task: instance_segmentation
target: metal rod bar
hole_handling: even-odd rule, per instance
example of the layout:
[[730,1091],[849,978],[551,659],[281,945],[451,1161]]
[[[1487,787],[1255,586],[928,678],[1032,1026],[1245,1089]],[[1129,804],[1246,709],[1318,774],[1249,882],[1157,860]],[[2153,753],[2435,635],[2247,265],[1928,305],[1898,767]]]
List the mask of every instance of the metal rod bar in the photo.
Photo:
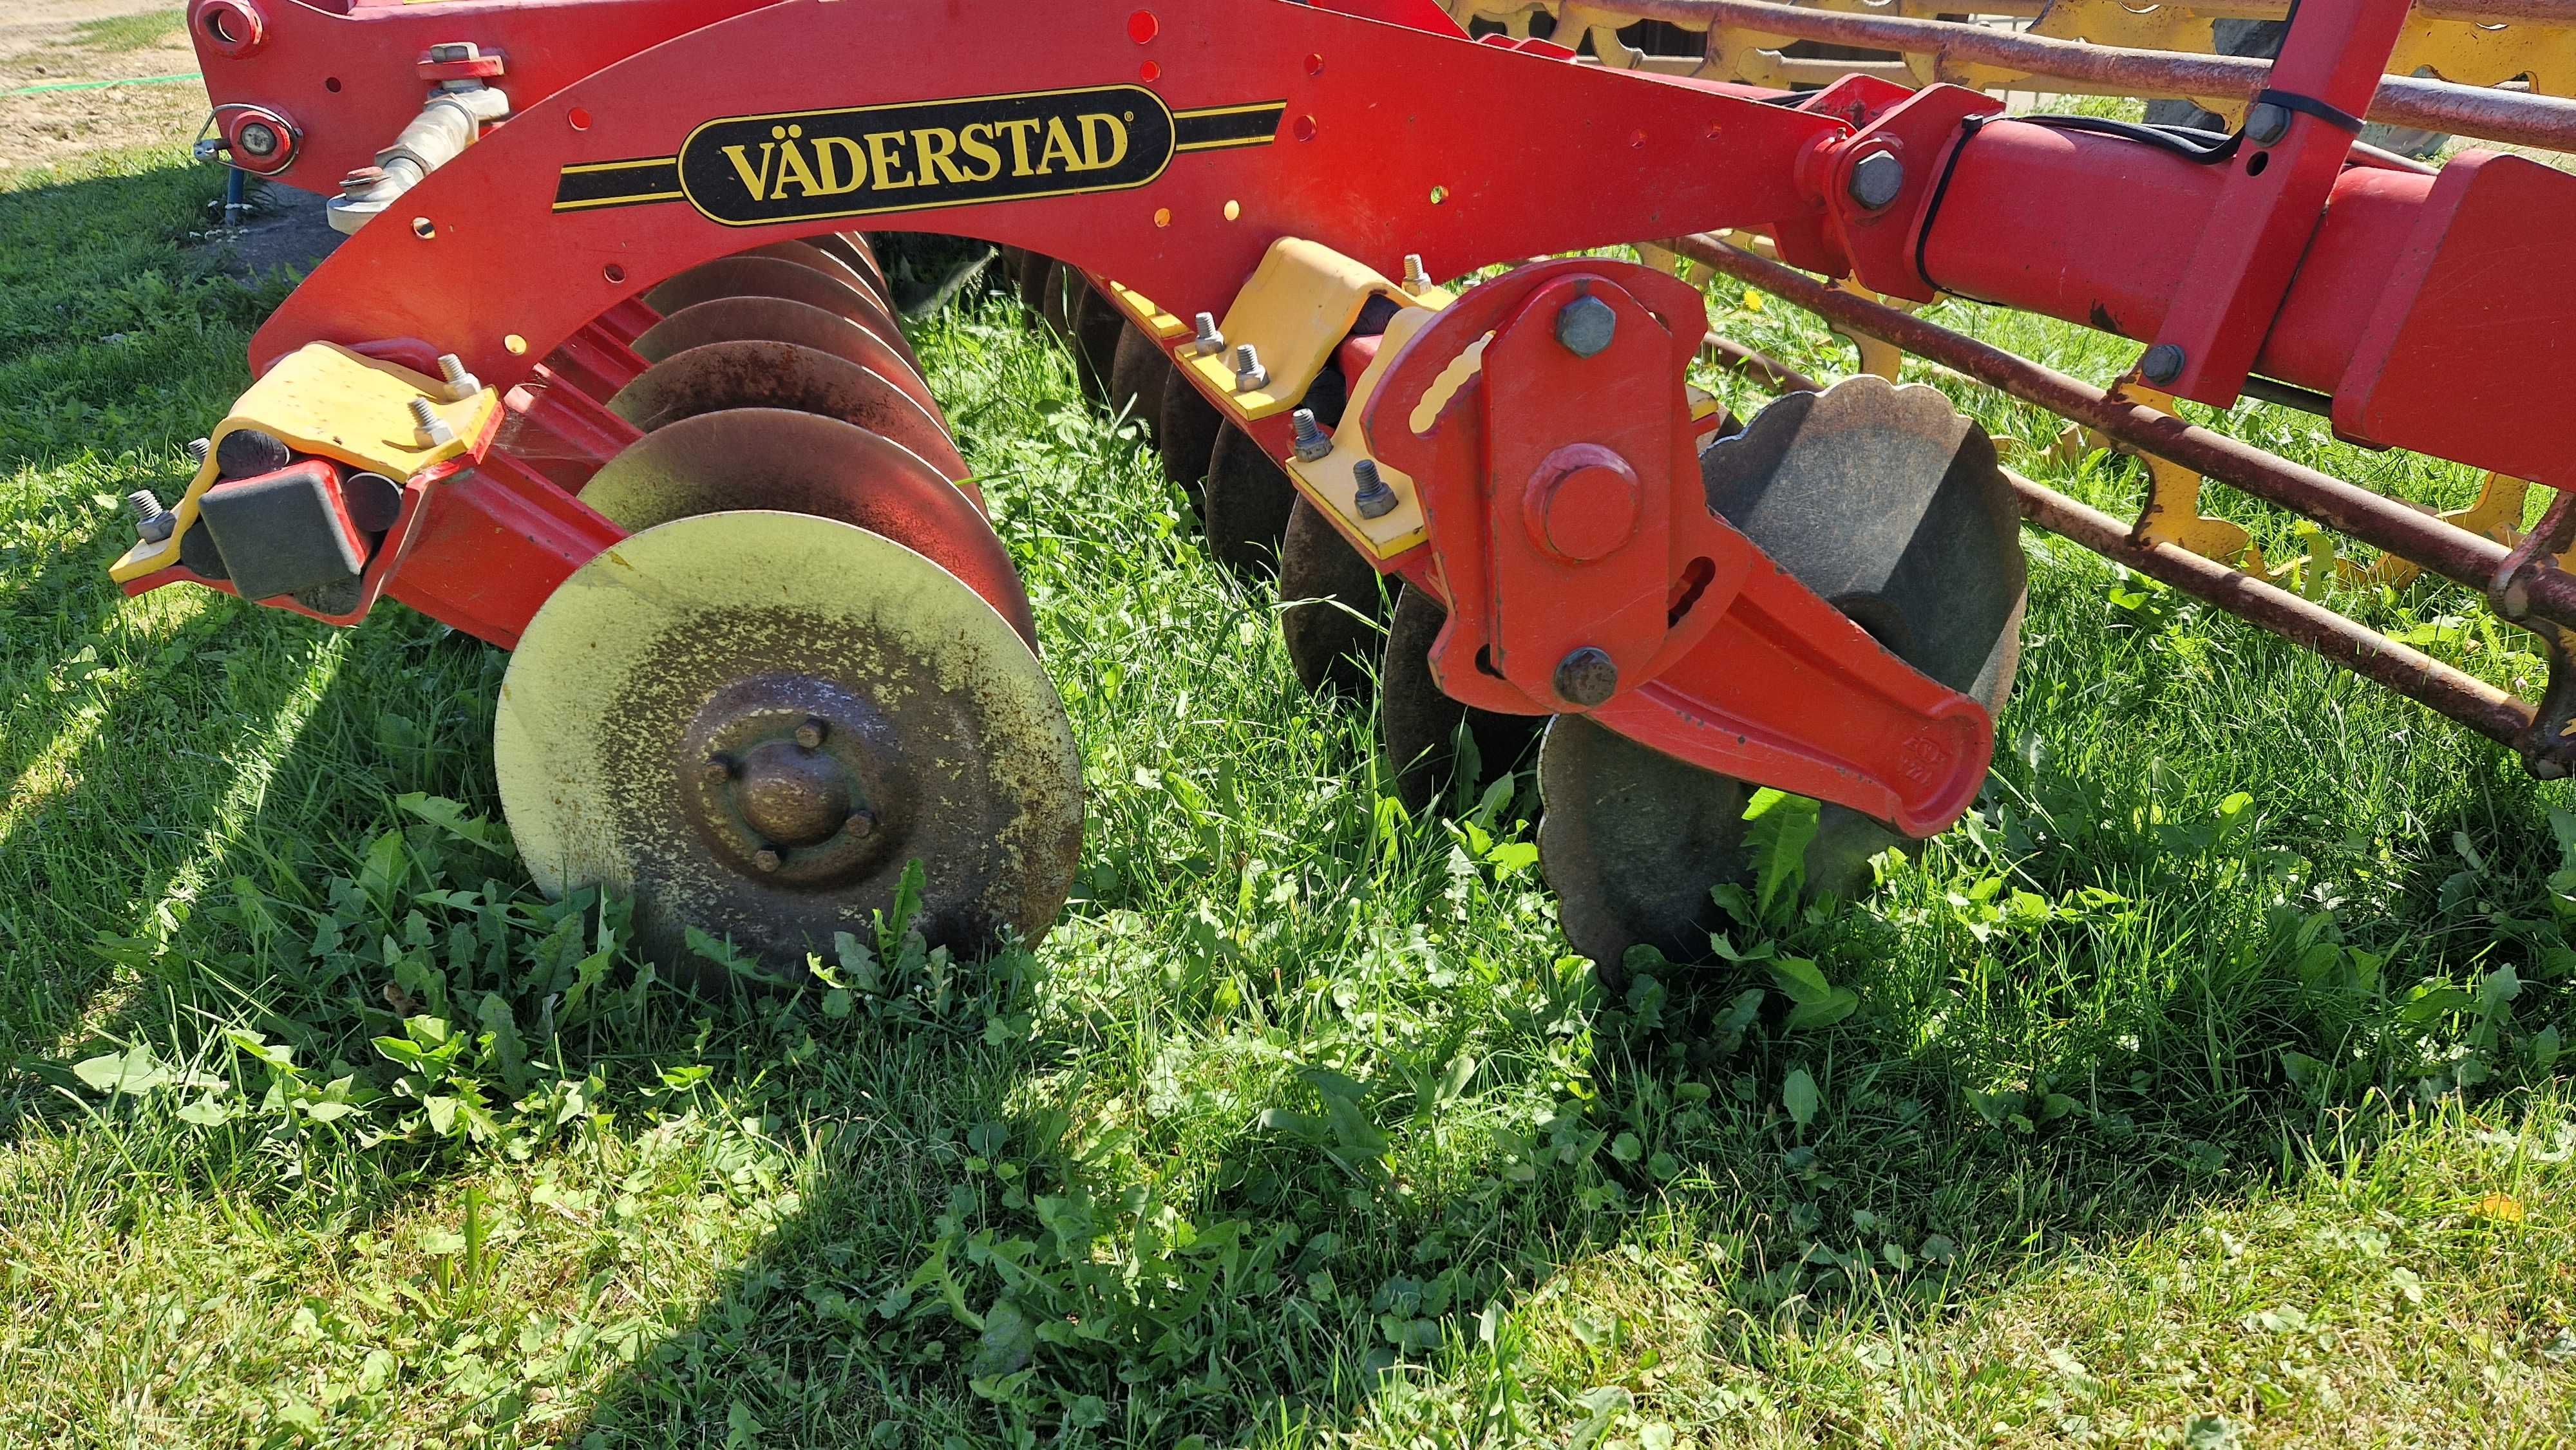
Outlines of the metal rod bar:
[[[1977,340],[1828,286],[1792,268],[1768,261],[1707,236],[1690,236],[1666,244],[1673,250],[1798,306],[1955,369],[1969,378],[2231,485],[2483,592],[2507,557],[2505,545],[2447,525],[2403,503],[2149,408],[2113,398],[2100,388]],[[2576,624],[2576,576],[2548,570],[2530,580],[2530,613],[2560,626]]]
[[2533,718],[2533,707],[2499,688],[2389,638],[2337,612],[2255,576],[2169,543],[2136,541],[2120,520],[2006,470],[2025,517],[2037,526],[2262,627],[2506,745],[2515,745]]
[[[1818,42],[1900,51],[2113,87],[2128,94],[2249,99],[2266,84],[2272,63],[2268,60],[2107,47],[1953,22],[1830,12],[1761,0],[1619,0],[1619,9],[1652,19],[1693,25],[1722,24]],[[2547,149],[2576,150],[2576,101],[2407,77],[2384,77],[2367,118],[2394,125],[2446,132]]]

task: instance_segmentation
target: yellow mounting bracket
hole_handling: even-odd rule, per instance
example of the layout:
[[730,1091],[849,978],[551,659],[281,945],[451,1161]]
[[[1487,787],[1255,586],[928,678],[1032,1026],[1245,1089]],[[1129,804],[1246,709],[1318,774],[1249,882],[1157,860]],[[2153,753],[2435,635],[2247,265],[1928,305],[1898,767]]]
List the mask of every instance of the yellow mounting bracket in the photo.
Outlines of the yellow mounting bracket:
[[[1425,541],[1427,535],[1418,495],[1408,474],[1379,463],[1379,476],[1399,500],[1395,509],[1374,519],[1362,516],[1354,501],[1359,487],[1353,471],[1361,458],[1375,460],[1359,423],[1384,374],[1405,343],[1438,315],[1436,308],[1408,307],[1390,320],[1376,356],[1353,385],[1342,424],[1331,436],[1332,450],[1321,459],[1308,461],[1292,457],[1285,463],[1293,482],[1309,500],[1327,511],[1344,534],[1378,560],[1389,559]],[[1427,422],[1481,364],[1482,339],[1450,365],[1416,414]]]
[[[252,428],[274,435],[300,454],[318,455],[402,482],[434,464],[468,453],[473,442],[488,433],[500,407],[498,393],[488,387],[461,401],[444,401],[444,382],[335,344],[311,343],[284,358],[251,386],[209,437],[217,447],[229,433]],[[110,567],[111,578],[121,584],[179,562],[180,539],[197,519],[200,498],[216,480],[215,453],[212,449],[173,508],[174,528],[165,541],[138,543]],[[409,403],[426,396],[456,434],[454,441],[433,445],[419,442]]]
[[[1317,243],[1294,237],[1274,242],[1221,321],[1226,346],[1222,352],[1199,353],[1186,349],[1176,358],[1220,404],[1247,421],[1283,413],[1294,407],[1349,333],[1371,296],[1385,296],[1401,307],[1444,307],[1454,298],[1436,287],[1412,294],[1370,268]],[[1232,361],[1237,345],[1253,344],[1269,379],[1252,388],[1238,387]]]

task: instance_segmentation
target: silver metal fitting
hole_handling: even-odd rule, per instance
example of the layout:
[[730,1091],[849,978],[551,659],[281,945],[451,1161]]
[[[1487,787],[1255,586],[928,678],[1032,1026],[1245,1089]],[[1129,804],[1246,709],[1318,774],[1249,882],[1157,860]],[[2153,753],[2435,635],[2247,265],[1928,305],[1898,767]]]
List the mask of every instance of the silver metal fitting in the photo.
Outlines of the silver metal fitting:
[[1195,315],[1194,324],[1195,331],[1192,346],[1201,354],[1214,354],[1222,352],[1225,346],[1225,340],[1212,313],[1202,311]]
[[193,465],[201,469],[212,452],[212,443],[210,439],[201,437],[189,441],[185,446],[185,450]]
[[472,397],[481,390],[480,379],[466,369],[461,359],[454,353],[438,355],[437,363],[444,381],[449,401],[463,401]]
[[135,490],[126,494],[125,500],[134,517],[138,536],[145,542],[158,543],[169,539],[175,527],[175,516],[165,510],[155,494],[149,490]]
[[1358,487],[1354,497],[1354,505],[1364,518],[1375,519],[1392,512],[1399,504],[1398,497],[1384,480],[1373,460],[1363,458],[1354,462],[1353,475]]
[[1434,284],[1424,267],[1421,254],[1406,254],[1403,259],[1404,274],[1402,285],[1407,292],[1418,294],[1431,290]]
[[415,396],[408,404],[416,424],[415,441],[427,446],[442,446],[454,442],[457,436],[449,423],[438,414],[432,401],[425,397]]
[[1247,343],[1235,347],[1233,357],[1234,380],[1238,391],[1253,391],[1266,386],[1270,380],[1267,370],[1260,362],[1254,345]]
[[1317,461],[1329,455],[1333,446],[1330,438],[1321,431],[1316,417],[1311,409],[1300,407],[1291,412],[1294,454],[1300,461],[1311,462]]
[[1895,201],[1905,182],[1905,167],[1894,153],[1879,151],[1858,159],[1853,168],[1848,187],[1850,198],[1866,209],[1878,210]]
[[480,59],[479,42],[451,42],[434,44],[428,48],[428,58],[433,63],[452,63]]
[[251,122],[242,126],[236,139],[242,150],[254,158],[266,158],[274,155],[282,142],[274,128],[263,122]]

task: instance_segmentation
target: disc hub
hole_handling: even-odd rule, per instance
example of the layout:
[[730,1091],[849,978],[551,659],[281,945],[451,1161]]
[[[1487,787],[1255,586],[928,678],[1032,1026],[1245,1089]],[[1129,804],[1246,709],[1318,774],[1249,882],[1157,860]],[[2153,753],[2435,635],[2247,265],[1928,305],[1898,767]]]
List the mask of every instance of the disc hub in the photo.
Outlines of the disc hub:
[[699,711],[682,738],[677,761],[691,824],[735,867],[772,883],[820,887],[840,884],[868,871],[899,831],[892,731],[867,702],[832,682],[794,673],[744,679],[722,691]]

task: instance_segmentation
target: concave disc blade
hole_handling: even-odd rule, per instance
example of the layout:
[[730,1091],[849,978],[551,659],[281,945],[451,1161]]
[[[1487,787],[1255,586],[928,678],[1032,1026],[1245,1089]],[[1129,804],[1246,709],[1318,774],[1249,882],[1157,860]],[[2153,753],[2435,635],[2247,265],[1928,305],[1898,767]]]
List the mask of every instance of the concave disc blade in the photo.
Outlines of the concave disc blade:
[[747,508],[792,511],[854,524],[896,541],[942,565],[1004,617],[1033,649],[1036,636],[1030,606],[1007,552],[972,501],[909,449],[837,418],[781,409],[743,408],[699,414],[658,428],[611,459],[583,488],[580,501],[631,531],[696,514]]
[[1066,268],[1067,284],[1074,294],[1069,305],[1071,340],[1079,380],[1087,396],[1104,403],[1108,400],[1110,379],[1120,335],[1128,328],[1124,316],[1105,294],[1090,286],[1077,270]]
[[665,316],[711,298],[741,296],[779,297],[819,307],[869,330],[901,354],[918,373],[919,363],[892,315],[874,299],[853,286],[811,266],[773,256],[739,255],[712,260],[677,274],[645,294],[647,304]]
[[1073,289],[1082,285],[1079,273],[1063,263],[1050,260],[1045,275],[1041,280],[1040,307],[1044,322],[1060,336],[1071,337],[1071,312],[1073,300]]
[[1156,435],[1157,452],[1166,478],[1183,492],[1193,509],[1203,517],[1205,509],[1204,484],[1220,434],[1226,430],[1222,414],[1195,388],[1174,369],[1165,386]]
[[1439,600],[1420,590],[1407,588],[1400,592],[1385,637],[1379,672],[1381,738],[1395,775],[1396,797],[1417,814],[1431,806],[1462,773],[1460,734],[1474,749],[1474,770],[1466,785],[1475,788],[1517,766],[1548,717],[1502,714],[1465,706],[1441,691],[1430,667],[1429,653],[1447,619]]
[[1025,320],[1033,329],[1044,324],[1044,301],[1047,289],[1054,276],[1055,263],[1053,259],[1036,252],[1023,250],[1014,277],[1016,291],[1026,311]]
[[1149,438],[1157,437],[1165,387],[1175,384],[1174,369],[1160,346],[1134,325],[1123,326],[1114,352],[1107,405],[1113,416],[1133,416],[1143,421]]
[[737,295],[697,303],[666,316],[642,333],[630,347],[650,362],[659,362],[677,352],[710,343],[754,340],[788,343],[828,353],[872,370],[901,389],[935,417],[941,410],[926,384],[904,356],[875,333],[822,308],[781,298]]
[[810,237],[803,240],[848,264],[873,285],[880,299],[892,303],[882,260],[877,254],[873,244],[864,232],[851,231]]
[[[1784,396],[1701,457],[1710,508],[1743,531],[1787,572],[1858,622],[1886,647],[1934,679],[2000,710],[2017,664],[2025,581],[2018,513],[1987,436],[1935,390],[1862,375],[1819,393]],[[1709,893],[1723,882],[1750,883],[1746,783],[1671,760],[1575,715],[1553,721],[1540,753],[1542,863],[1574,948],[1615,972],[1632,945],[1651,945],[1676,962],[1706,959],[1711,933],[1728,925]],[[1905,839],[1855,811],[1827,805],[1805,858],[1807,889],[1850,898],[1871,886],[1869,859]]]
[[686,947],[692,927],[799,979],[808,951],[833,959],[835,932],[870,940],[871,912],[892,910],[907,862],[919,861],[923,884],[917,924],[931,943],[982,955],[1011,931],[1033,940],[1048,928],[1069,892],[1082,838],[1081,765],[1060,701],[1032,653],[1004,620],[937,564],[863,528],[800,514],[748,510],[688,516],[630,536],[575,572],[537,611],[509,665],[495,716],[495,768],[509,826],[533,878],[551,896],[594,885],[634,898],[638,946],[667,967],[720,979]]
[[1363,696],[1381,646],[1395,580],[1383,578],[1308,500],[1301,496],[1294,501],[1281,549],[1279,583],[1283,640],[1300,681],[1309,692]]
[[1210,555],[1222,566],[1241,576],[1272,571],[1296,493],[1283,468],[1250,436],[1228,425],[1218,435],[1209,459],[1202,515]]
[[841,419],[894,441],[923,458],[948,481],[962,484],[969,472],[944,426],[892,380],[847,359],[792,343],[747,340],[707,343],[668,355],[634,378],[608,402],[609,409],[647,433],[681,419],[732,408],[786,408]]
[[891,313],[891,307],[880,287],[842,257],[823,248],[813,239],[796,239],[762,245],[733,255],[775,257],[812,268],[859,291],[880,308]]

